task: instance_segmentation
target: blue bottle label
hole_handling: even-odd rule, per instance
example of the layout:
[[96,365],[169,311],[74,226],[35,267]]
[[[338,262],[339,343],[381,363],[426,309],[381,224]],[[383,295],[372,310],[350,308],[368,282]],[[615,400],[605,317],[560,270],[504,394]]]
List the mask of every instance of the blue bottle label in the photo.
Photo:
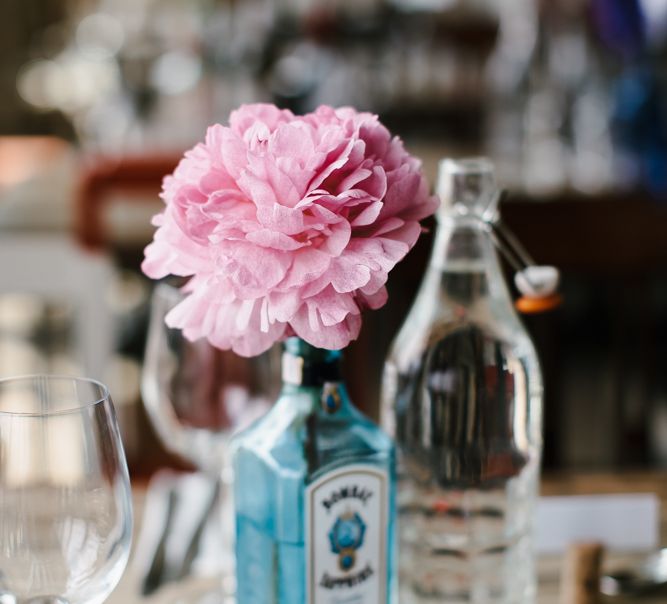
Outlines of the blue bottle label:
[[388,489],[387,473],[375,466],[358,464],[346,466],[323,475],[306,488],[306,536],[307,604],[387,604],[387,555]]

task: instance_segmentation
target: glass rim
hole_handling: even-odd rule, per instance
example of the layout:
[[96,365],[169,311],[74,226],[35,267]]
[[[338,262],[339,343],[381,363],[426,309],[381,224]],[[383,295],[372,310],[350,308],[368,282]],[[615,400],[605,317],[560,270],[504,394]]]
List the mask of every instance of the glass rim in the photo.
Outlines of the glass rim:
[[96,397],[92,396],[85,400],[62,409],[33,412],[9,411],[0,410],[0,416],[29,417],[43,417],[63,415],[78,412],[84,409],[93,407],[99,404],[107,402],[111,402],[110,393],[108,387],[100,381],[93,378],[67,375],[63,374],[30,374],[4,377],[0,377],[0,392],[6,384],[13,383],[33,383],[40,379],[51,382],[56,381],[65,381],[78,384],[84,384],[93,385],[99,388],[100,396]]
[[154,286],[153,297],[164,299],[170,301],[174,300],[179,301],[183,300],[187,294],[182,291],[182,288],[162,280]]
[[440,169],[445,173],[454,175],[459,174],[476,174],[494,172],[494,164],[487,156],[474,156],[473,157],[453,158],[444,158],[440,160],[439,165]]

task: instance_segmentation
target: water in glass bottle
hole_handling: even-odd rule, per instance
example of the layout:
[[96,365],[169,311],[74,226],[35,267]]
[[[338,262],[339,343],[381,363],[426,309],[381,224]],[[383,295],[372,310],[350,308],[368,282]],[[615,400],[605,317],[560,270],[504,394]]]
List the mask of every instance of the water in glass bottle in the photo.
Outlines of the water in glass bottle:
[[459,161],[444,160],[440,167],[438,191],[442,199],[435,244],[426,274],[412,309],[394,342],[385,367],[383,383],[383,424],[397,440],[400,461],[398,482],[400,594],[401,604],[449,603],[528,604],[535,602],[536,584],[531,540],[533,508],[537,497],[541,441],[542,383],[538,360],[532,342],[514,310],[493,243],[490,223],[497,210],[498,195],[491,163],[483,158]]

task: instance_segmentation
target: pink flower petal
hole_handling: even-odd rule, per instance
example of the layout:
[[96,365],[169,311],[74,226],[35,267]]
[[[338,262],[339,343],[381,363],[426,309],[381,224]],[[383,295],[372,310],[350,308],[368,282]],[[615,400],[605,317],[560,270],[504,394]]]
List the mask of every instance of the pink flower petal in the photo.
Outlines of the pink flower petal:
[[369,268],[362,264],[355,263],[349,260],[344,256],[333,259],[329,271],[330,281],[335,290],[340,293],[352,292],[364,286],[369,282],[371,273]]
[[289,236],[279,232],[263,228],[255,231],[251,232],[246,235],[246,240],[261,247],[267,248],[271,248],[282,251],[293,251],[302,248],[305,244],[296,240]]
[[242,139],[228,128],[224,128],[220,134],[220,143],[221,147],[219,151],[223,165],[228,173],[233,179],[238,180],[247,165],[247,150]]
[[329,268],[331,261],[330,255],[314,248],[304,248],[293,254],[291,265],[283,281],[279,283],[277,289],[280,291],[287,291],[294,288],[301,288],[315,281],[326,272]]
[[351,224],[356,227],[370,225],[374,223],[379,215],[383,207],[383,202],[379,201],[368,205],[354,218]]
[[321,324],[325,327],[330,327],[341,322],[350,314],[359,314],[360,310],[352,294],[339,294],[331,285],[315,296],[307,299],[305,303],[309,311],[309,316],[316,316],[315,325]]
[[296,288],[286,292],[274,291],[268,297],[268,302],[267,315],[270,322],[288,323],[297,312],[303,303],[303,298],[300,291]]
[[361,326],[361,316],[350,314],[340,323],[328,327],[321,324],[318,325],[316,329],[312,329],[308,319],[308,313],[306,308],[297,314],[290,323],[296,335],[300,337],[315,347],[335,350],[345,348],[350,342],[358,337]]
[[291,259],[288,254],[271,249],[263,248],[258,248],[250,244],[238,242],[233,247],[228,256],[230,262],[227,267],[229,280],[237,297],[243,300],[256,298],[265,295],[266,291],[271,289],[283,280],[289,266]]
[[386,288],[382,287],[376,292],[372,294],[368,294],[360,293],[359,298],[363,308],[368,308],[373,310],[378,309],[385,305],[388,299],[388,293]]

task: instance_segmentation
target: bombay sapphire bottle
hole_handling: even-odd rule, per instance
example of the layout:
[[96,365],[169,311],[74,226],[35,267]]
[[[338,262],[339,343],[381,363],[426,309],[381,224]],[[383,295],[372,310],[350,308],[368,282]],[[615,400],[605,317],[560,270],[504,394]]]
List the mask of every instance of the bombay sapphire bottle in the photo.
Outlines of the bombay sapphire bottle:
[[297,338],[290,338],[285,344],[283,359],[283,391],[272,410],[237,439],[234,461],[237,532],[237,604],[382,604],[393,603],[394,517],[394,451],[391,439],[352,405],[340,376],[340,352],[317,349]]
[[533,604],[536,585],[531,542],[533,506],[536,501],[541,447],[542,381],[535,349],[513,308],[493,243],[489,221],[495,214],[498,197],[491,163],[484,159],[442,162],[438,188],[442,202],[438,217],[438,229],[430,263],[414,304],[393,345],[386,364],[383,385],[383,424],[396,438],[398,453],[399,577],[401,604],[454,603],[497,604]]

